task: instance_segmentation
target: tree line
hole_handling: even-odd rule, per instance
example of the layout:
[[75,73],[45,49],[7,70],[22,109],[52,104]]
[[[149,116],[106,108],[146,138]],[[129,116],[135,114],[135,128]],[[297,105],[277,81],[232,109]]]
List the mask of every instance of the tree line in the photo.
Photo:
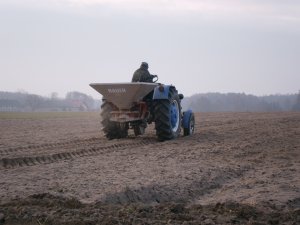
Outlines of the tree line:
[[243,93],[228,93],[226,94],[216,93],[196,94],[190,97],[185,98],[182,103],[184,109],[192,109],[196,112],[263,112],[286,111],[300,111],[300,90],[298,94],[281,95],[279,94],[275,95],[261,96],[248,95]]
[[17,111],[21,112],[40,111],[88,111],[99,110],[101,102],[92,98],[92,97],[82,93],[76,91],[70,92],[66,94],[65,98],[59,98],[57,93],[52,93],[50,97],[44,97],[39,95],[19,92],[4,92],[0,91],[0,111]]
[[[182,102],[183,109],[192,109],[196,112],[263,112],[286,111],[300,111],[300,90],[298,94],[281,95],[279,94],[275,95],[261,96],[249,95],[242,93],[229,93],[225,94],[219,93],[214,93],[196,94],[190,97],[185,97]],[[80,92],[75,91],[66,93],[65,98],[59,98],[56,93],[52,93],[50,97],[44,97],[39,95],[19,92],[0,92],[0,111],[23,111],[27,112],[32,111],[95,111],[100,109],[101,101],[93,99],[92,97]]]

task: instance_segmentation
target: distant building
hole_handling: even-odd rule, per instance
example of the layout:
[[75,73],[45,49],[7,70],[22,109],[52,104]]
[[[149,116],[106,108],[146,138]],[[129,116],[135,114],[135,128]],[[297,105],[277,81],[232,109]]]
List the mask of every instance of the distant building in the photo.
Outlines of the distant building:
[[88,111],[88,107],[85,102],[81,101],[82,100],[73,99],[71,100],[69,100],[66,108],[66,111],[72,111],[77,112]]

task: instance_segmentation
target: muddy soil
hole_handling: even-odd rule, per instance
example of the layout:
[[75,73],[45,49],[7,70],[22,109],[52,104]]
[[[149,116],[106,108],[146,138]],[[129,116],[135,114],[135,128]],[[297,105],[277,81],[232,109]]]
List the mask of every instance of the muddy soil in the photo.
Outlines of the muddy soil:
[[155,135],[154,126],[149,126],[145,135],[140,137],[134,137],[133,132],[125,139],[107,141],[101,132],[98,113],[88,113],[75,116],[26,118],[0,118],[0,224],[186,224],[300,224],[300,113],[288,113],[204,113],[196,115],[196,130],[193,136],[179,138],[172,141],[158,142]]

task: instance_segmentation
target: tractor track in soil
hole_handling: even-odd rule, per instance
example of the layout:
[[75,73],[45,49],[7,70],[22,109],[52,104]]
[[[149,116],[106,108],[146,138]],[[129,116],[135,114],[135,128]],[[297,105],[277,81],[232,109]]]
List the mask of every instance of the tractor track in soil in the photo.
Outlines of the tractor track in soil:
[[65,147],[73,145],[82,144],[88,143],[86,144],[88,144],[92,142],[98,142],[102,140],[99,138],[90,138],[88,139],[67,141],[65,142],[57,142],[47,143],[36,145],[19,146],[15,147],[5,148],[0,148],[0,156],[11,154],[11,153],[22,152],[30,150],[31,150],[52,149],[58,147]]
[[[0,158],[0,169],[14,169],[12,168],[31,166],[43,164],[48,164],[66,160],[70,160],[78,158],[91,156],[105,153],[111,151],[131,147],[129,148],[144,146],[157,143],[157,139],[144,139],[139,141],[129,142],[120,142],[112,144],[107,144],[107,142],[101,143],[99,138],[93,138],[89,139],[72,141],[72,142],[51,143],[39,145],[31,145],[22,147],[12,148],[5,150],[1,150],[1,153],[9,153],[22,151],[30,149],[39,152],[43,150],[51,148],[51,149],[55,148],[70,149],[69,151],[58,152],[50,154],[46,154],[40,155],[35,153],[32,155],[16,157],[10,157]],[[83,146],[85,143],[86,147],[80,147],[76,150],[71,150],[74,145],[78,145]],[[45,153],[45,151],[42,152]]]

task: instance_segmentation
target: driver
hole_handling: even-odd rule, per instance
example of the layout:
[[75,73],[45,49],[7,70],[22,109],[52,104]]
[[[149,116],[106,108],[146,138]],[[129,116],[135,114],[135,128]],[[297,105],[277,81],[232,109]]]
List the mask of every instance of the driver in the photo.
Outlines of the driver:
[[157,75],[151,75],[148,70],[149,67],[147,62],[142,62],[140,68],[135,71],[132,78],[132,82],[144,82],[153,83],[153,78],[157,77]]

